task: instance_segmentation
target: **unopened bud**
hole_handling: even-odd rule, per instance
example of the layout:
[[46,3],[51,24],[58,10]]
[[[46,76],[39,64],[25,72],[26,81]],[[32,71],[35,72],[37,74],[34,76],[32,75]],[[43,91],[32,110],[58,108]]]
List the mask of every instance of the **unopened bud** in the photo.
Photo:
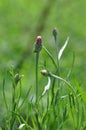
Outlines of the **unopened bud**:
[[41,36],[37,36],[36,42],[35,45],[35,51],[33,52],[40,52],[42,48],[42,37]]
[[41,36],[37,36],[36,42],[38,43],[36,44],[41,44],[42,42],[42,37]]
[[49,76],[49,75],[48,71],[44,69],[45,70],[41,70],[41,74],[44,76]]
[[16,85],[17,84],[21,78],[22,76],[23,78],[23,75],[19,75],[18,73],[17,74],[16,73],[14,77],[15,81]]
[[54,28],[52,34],[53,32],[53,35],[55,39],[56,42],[57,34],[57,30],[58,29]]

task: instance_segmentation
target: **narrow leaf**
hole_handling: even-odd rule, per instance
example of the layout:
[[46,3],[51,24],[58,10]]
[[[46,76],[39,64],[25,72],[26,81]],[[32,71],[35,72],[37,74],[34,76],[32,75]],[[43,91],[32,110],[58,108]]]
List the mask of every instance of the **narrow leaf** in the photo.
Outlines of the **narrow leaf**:
[[46,92],[48,90],[49,90],[51,82],[50,77],[48,77],[48,82],[44,89],[43,94],[42,92],[42,97]]
[[24,123],[20,125],[19,128],[20,129],[21,129],[26,125]]
[[57,66],[52,55],[45,47],[44,45],[43,48],[50,58],[52,62],[55,67],[56,69],[57,67]]
[[68,43],[69,39],[69,38],[68,36],[64,44],[60,50],[58,54],[58,60],[60,60],[64,50],[65,50],[66,47]]
[[8,106],[5,93],[5,79],[3,79],[3,95],[6,108],[8,111]]
[[25,98],[24,99],[20,105],[19,103],[19,108],[21,108],[25,102],[27,98],[28,97],[31,90],[31,87],[30,87],[26,94]]

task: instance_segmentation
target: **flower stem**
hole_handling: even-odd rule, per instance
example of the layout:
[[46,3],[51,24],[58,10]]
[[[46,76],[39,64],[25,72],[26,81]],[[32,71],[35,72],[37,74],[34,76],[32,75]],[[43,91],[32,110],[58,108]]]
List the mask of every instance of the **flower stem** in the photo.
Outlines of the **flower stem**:
[[64,79],[58,76],[51,73],[50,72],[50,76],[57,79],[62,81],[68,85],[74,94],[76,94],[76,92],[72,85]]
[[6,100],[5,89],[5,79],[3,79],[3,94],[5,105],[8,112],[8,105]]
[[36,104],[38,100],[38,64],[39,56],[39,52],[37,52],[36,55]]
[[[58,42],[58,37],[57,36],[59,36],[57,35],[57,29],[55,28],[53,30],[54,41],[55,41],[55,48],[56,48],[57,68],[56,68],[56,74],[58,74],[58,76],[60,76],[60,63],[58,59],[58,53],[59,53],[59,42]],[[60,89],[60,80],[58,79],[58,87],[56,91],[56,94],[54,94],[54,88],[55,88],[55,78],[53,79],[53,84],[52,84],[52,99],[54,99],[55,98],[55,103],[57,101],[57,97],[59,97],[59,89]],[[52,101],[53,102],[53,100]],[[58,99],[59,99],[59,98]]]

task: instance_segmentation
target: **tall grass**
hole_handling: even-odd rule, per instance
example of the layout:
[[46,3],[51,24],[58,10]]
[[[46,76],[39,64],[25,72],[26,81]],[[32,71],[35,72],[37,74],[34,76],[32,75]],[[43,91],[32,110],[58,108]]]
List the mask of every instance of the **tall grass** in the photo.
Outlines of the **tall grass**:
[[[86,101],[86,97],[85,93],[79,85],[77,81],[74,79],[75,80],[75,84],[73,84],[69,81],[70,73],[71,75],[71,71],[70,69],[65,77],[61,77],[61,72],[60,61],[67,46],[69,40],[69,36],[60,50],[60,47],[59,49],[58,36],[57,30],[56,27],[53,31],[54,40],[55,44],[56,52],[56,57],[55,59],[53,55],[42,43],[42,38],[39,35],[35,44],[36,60],[36,79],[35,96],[35,102],[33,96],[31,99],[31,88],[29,88],[27,93],[24,95],[26,95],[22,101],[21,102],[22,84],[22,77],[24,76],[17,73],[17,75],[12,67],[9,71],[9,73],[11,78],[10,78],[12,82],[12,90],[11,103],[10,107],[8,104],[9,104],[6,98],[5,90],[6,82],[5,84],[6,79],[3,80],[3,95],[4,101],[6,108],[7,114],[7,118],[3,120],[5,121],[4,123],[5,125],[0,128],[2,130],[19,130],[17,129],[24,130],[68,130],[66,129],[75,130],[85,130],[86,128]],[[39,84],[39,74],[38,70],[40,57],[40,54],[42,50],[44,50],[52,62],[51,63],[54,67],[55,69],[52,73],[48,66],[43,66],[43,68],[40,73],[48,79],[47,85],[45,85],[42,94],[39,90],[40,85],[41,86],[42,82]],[[74,60],[73,56],[73,61],[71,70],[72,69],[73,69]],[[27,109],[26,113],[24,113],[25,109]],[[57,58],[57,61],[54,60]],[[40,39],[40,37],[41,38],[41,42]]]

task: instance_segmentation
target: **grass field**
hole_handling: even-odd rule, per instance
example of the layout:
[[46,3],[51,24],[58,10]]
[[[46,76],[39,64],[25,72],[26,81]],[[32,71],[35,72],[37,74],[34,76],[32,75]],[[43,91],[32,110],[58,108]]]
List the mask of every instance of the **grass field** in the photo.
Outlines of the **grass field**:
[[[54,40],[52,33],[53,28],[56,27],[58,31],[58,36],[59,48],[61,48],[69,35],[69,41],[67,46],[63,54],[60,62],[61,74],[60,76],[66,78],[67,73],[71,69],[73,58],[75,57],[73,68],[71,74],[69,78],[70,83],[75,86],[80,86],[84,93],[86,91],[85,87],[85,83],[86,63],[85,59],[86,55],[86,46],[85,44],[86,40],[85,36],[86,36],[86,15],[85,11],[86,5],[86,1],[84,0],[35,0],[34,2],[30,0],[14,0],[16,1],[10,0],[1,0],[0,3],[0,58],[1,62],[0,67],[0,100],[1,98],[0,105],[1,112],[0,115],[0,127],[2,127],[2,130],[8,130],[5,125],[10,124],[5,122],[11,120],[7,117],[12,116],[10,111],[7,115],[7,110],[5,106],[3,94],[3,79],[5,79],[5,92],[7,101],[9,106],[11,106],[12,100],[11,102],[12,94],[12,80],[8,71],[13,66],[15,73],[23,74],[24,76],[21,81],[22,83],[22,89],[21,100],[24,99],[29,88],[32,87],[29,95],[25,102],[24,106],[21,109],[18,114],[20,114],[25,117],[24,119],[26,120],[26,116],[28,112],[28,109],[25,110],[27,104],[35,94],[35,59],[35,55],[33,52],[34,44],[38,35],[42,36],[43,45],[49,50],[55,59],[56,62],[56,56]],[[43,49],[40,53],[38,70],[39,76],[39,94],[40,96],[46,83],[47,79],[40,75],[40,70],[46,66],[46,68],[53,73],[55,72],[55,69],[50,58]],[[58,127],[58,130],[68,130],[66,129],[75,130],[85,130],[85,127],[78,127],[74,128],[74,123],[70,114],[68,120],[64,123],[63,128]],[[50,130],[50,126],[55,129],[56,130],[56,122],[54,128],[53,125],[54,116],[51,116],[52,120],[48,123],[51,125],[49,126],[44,127],[40,129],[46,130]],[[69,90],[62,89],[61,91],[64,96],[67,90],[69,95]],[[45,96],[42,102],[47,104],[45,101],[47,96]],[[60,113],[63,112],[62,105],[61,103],[60,106],[61,110]],[[82,121],[82,118],[80,122],[85,122],[82,124],[86,125],[86,120]],[[43,104],[40,105],[40,113],[42,113],[41,108]],[[82,106],[80,106],[79,111],[82,112]],[[19,94],[19,88],[18,86],[17,94]],[[65,105],[68,99],[63,103],[65,107]],[[31,128],[21,128],[25,130]],[[38,129],[34,126],[33,130]],[[15,129],[10,127],[9,130]],[[44,123],[48,122],[48,118]],[[80,85],[74,85],[78,83]],[[37,120],[34,117],[33,120]],[[81,103],[81,99],[79,99],[79,100]],[[12,111],[10,107],[8,108]],[[31,110],[32,114],[34,112]],[[75,120],[77,120],[75,115]],[[73,98],[76,99],[76,96]],[[47,115],[47,117],[49,116],[51,115]],[[50,100],[51,102],[51,95]],[[84,104],[85,105],[86,101]]]

